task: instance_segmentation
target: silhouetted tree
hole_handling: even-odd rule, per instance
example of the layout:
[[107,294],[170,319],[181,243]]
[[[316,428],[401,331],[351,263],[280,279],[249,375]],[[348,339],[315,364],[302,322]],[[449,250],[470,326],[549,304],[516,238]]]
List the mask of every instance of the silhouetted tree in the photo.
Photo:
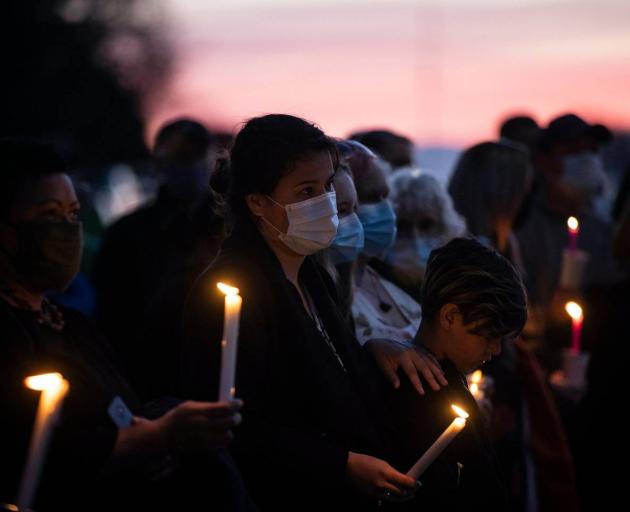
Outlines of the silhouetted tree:
[[170,69],[171,55],[165,40],[159,2],[155,0],[5,0],[0,5],[0,21],[2,68],[0,75],[0,135],[40,137],[52,141],[83,164],[144,158],[147,151],[144,141],[143,113],[162,89]]

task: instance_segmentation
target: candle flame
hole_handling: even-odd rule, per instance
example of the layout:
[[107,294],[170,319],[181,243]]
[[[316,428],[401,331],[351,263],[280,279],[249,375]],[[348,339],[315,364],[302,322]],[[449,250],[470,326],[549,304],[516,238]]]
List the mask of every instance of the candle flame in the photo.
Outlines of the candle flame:
[[475,384],[477,384],[481,383],[483,376],[483,374],[481,370],[477,370],[472,374],[471,378],[471,382]]
[[572,232],[576,232],[579,228],[579,224],[578,219],[572,216],[567,220],[567,224],[569,228]]
[[565,304],[565,308],[566,312],[570,315],[572,319],[577,320],[582,319],[583,315],[583,311],[580,305],[572,301]]
[[56,373],[50,373],[26,377],[25,384],[29,389],[40,391],[52,391],[61,388],[64,381],[63,377],[60,373],[54,372]]
[[223,283],[219,282],[218,284],[217,282],[217,287],[220,291],[226,295],[238,295],[239,293],[239,289]]
[[479,388],[477,383],[474,382],[470,384],[470,391],[475,397],[479,392]]
[[464,410],[456,405],[452,404],[451,406],[454,411],[461,419],[465,419],[469,417],[469,414]]
[[453,423],[457,426],[461,428],[466,424],[466,419],[461,417],[458,417],[453,420]]

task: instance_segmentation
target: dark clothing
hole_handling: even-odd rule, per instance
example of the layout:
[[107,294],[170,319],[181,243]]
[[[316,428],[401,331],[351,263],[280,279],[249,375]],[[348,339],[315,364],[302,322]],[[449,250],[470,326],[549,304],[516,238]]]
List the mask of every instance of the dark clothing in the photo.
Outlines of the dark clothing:
[[[255,509],[243,487],[237,471],[227,452],[205,453],[168,463],[164,457],[132,457],[114,462],[110,458],[114,450],[118,431],[107,410],[113,398],[119,395],[134,414],[142,412],[136,396],[116,369],[104,339],[84,316],[71,310],[62,310],[65,321],[64,331],[58,332],[37,322],[35,313],[13,308],[0,298],[0,393],[2,400],[2,422],[0,478],[0,502],[14,502],[26,458],[40,393],[27,389],[23,383],[26,376],[54,371],[60,372],[69,383],[69,392],[62,405],[60,420],[52,436],[33,509],[40,511],[182,510],[251,511]],[[152,407],[155,417],[163,414],[167,408],[155,402]]]
[[194,208],[172,198],[163,189],[154,203],[123,218],[106,230],[92,275],[97,300],[96,321],[114,348],[130,382],[144,401],[168,394],[177,394],[176,386],[180,355],[179,340],[173,337],[181,322],[181,310],[187,291],[195,278],[214,258],[223,236],[223,219],[215,213],[211,198]]
[[243,422],[236,431],[233,446],[237,463],[256,502],[262,510],[276,510],[287,507],[302,510],[322,510],[330,508],[358,507],[362,500],[348,489],[345,479],[345,469],[349,450],[376,456],[395,464],[393,434],[384,400],[381,374],[352,335],[333,301],[334,285],[326,273],[307,257],[300,271],[299,279],[312,298],[326,332],[343,362],[343,368],[304,307],[296,289],[286,278],[278,260],[251,222],[247,221],[237,226],[231,237],[226,240],[217,259],[198,280],[190,294],[184,318],[185,342],[183,374],[187,396],[196,399],[216,399],[220,365],[220,353],[224,308],[224,298],[216,288],[216,282],[223,281],[239,288],[243,301],[240,323],[236,385],[236,395],[244,400]]
[[436,392],[425,384],[426,395],[419,395],[407,379],[401,378],[400,390],[390,390],[390,398],[406,455],[403,470],[408,471],[413,465],[451,423],[456,416],[450,405],[456,404],[470,414],[465,427],[420,478],[422,485],[409,509],[418,510],[489,510],[507,510],[507,496],[498,465],[488,439],[476,401],[468,390],[465,378],[449,360],[442,360],[441,364],[449,384]]
[[70,390],[63,403],[61,419],[52,439],[43,471],[37,501],[34,507],[38,511],[53,508],[61,503],[70,507],[76,498],[75,505],[88,495],[97,476],[105,466],[113,450],[118,430],[107,414],[107,408],[115,396],[119,395],[132,411],[137,411],[139,406],[136,396],[116,370],[101,338],[84,317],[70,310],[63,310],[66,326],[63,332],[56,332],[46,326],[38,324],[32,312],[15,309],[0,299],[1,365],[3,420],[2,451],[3,459],[0,472],[1,500],[10,502],[14,500],[25,460],[40,393],[27,389],[24,385],[24,378],[30,375],[58,371],[70,382]]

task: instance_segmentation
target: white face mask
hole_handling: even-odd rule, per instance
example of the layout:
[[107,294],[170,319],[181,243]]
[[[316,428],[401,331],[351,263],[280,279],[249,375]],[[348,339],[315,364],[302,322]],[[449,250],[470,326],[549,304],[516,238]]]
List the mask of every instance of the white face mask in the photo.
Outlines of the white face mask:
[[264,217],[260,217],[275,230],[279,233],[278,238],[288,247],[296,253],[306,256],[329,247],[336,235],[339,222],[337,213],[336,194],[332,191],[307,200],[286,205],[281,205],[271,198],[266,196],[275,204],[285,209],[289,224],[286,234],[280,231]]

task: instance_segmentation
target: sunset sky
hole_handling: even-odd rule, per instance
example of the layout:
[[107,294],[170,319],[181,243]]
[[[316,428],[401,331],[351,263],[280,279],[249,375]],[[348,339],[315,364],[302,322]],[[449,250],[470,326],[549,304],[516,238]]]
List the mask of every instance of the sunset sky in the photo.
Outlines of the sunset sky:
[[317,122],[331,135],[342,136],[357,128],[388,127],[408,135],[420,145],[461,146],[494,136],[498,122],[505,114],[527,112],[543,123],[557,114],[572,110],[592,121],[604,122],[618,128],[630,128],[630,1],[622,0],[180,0],[164,0],[170,22],[168,34],[178,56],[170,90],[150,115],[150,133],[163,121],[175,115],[193,115],[213,125],[231,129],[248,117],[271,112],[295,113]]

